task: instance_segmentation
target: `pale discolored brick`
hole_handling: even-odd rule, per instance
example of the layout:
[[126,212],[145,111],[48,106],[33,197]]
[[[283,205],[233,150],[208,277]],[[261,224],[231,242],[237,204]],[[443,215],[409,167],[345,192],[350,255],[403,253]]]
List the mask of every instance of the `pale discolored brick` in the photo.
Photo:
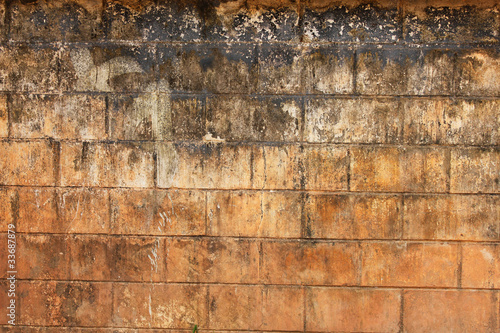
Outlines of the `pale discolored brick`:
[[361,196],[353,195],[326,195],[312,194],[307,197],[305,206],[306,226],[306,237],[315,238],[350,239],[398,239],[401,233],[401,228],[400,213],[402,209],[401,198],[397,196],[381,195],[365,195]]
[[464,149],[455,149],[451,151],[450,191],[454,193],[500,193],[500,149],[496,148],[466,148]]
[[404,313],[403,324],[407,332],[434,332],[438,331],[447,332],[490,332],[498,330],[498,298],[497,294],[491,291],[463,290],[413,290],[404,292]]
[[362,245],[361,253],[362,255],[362,273],[361,284],[368,286],[382,286],[449,287],[457,287],[458,262],[458,246],[453,244],[412,243],[400,242],[392,243],[366,243]]
[[35,45],[29,46],[24,44],[0,47],[0,90],[32,92],[50,92],[57,91],[59,87],[58,49],[56,47],[44,45]]
[[263,152],[257,147],[245,144],[234,145],[219,143],[162,143],[157,145],[158,159],[158,186],[162,188],[174,187],[179,188],[209,188],[232,189],[257,188],[262,187],[263,171],[262,167],[255,166],[258,160],[263,158],[258,156]]
[[443,148],[421,148],[365,147],[352,147],[351,152],[351,189],[355,191],[380,191],[403,192],[409,191],[420,192],[445,192],[447,185],[447,166],[449,162],[446,157],[446,150]]
[[300,136],[302,101],[300,98],[288,97],[274,97],[260,96],[256,97],[250,96],[211,96],[207,102],[207,131],[211,136],[229,141],[298,141]]
[[261,268],[260,267],[262,281],[268,284],[292,284],[323,285],[358,285],[359,269],[359,247],[357,243],[338,243],[324,242],[318,243],[309,241],[297,242],[283,242],[273,241],[273,242],[262,242],[262,252],[263,256]]
[[110,116],[109,125],[109,131],[111,139],[120,140],[154,140],[171,139],[172,135],[171,104],[170,96],[163,93],[138,93],[136,94],[114,94],[109,97],[109,112]]
[[154,284],[143,283],[141,284],[133,284],[115,283],[113,290],[113,324],[120,327],[143,328],[155,327],[160,328],[192,329],[196,324],[200,327],[207,327],[208,320],[207,315],[207,287],[199,285]]
[[254,241],[241,240],[237,239],[223,239],[212,238],[208,239],[166,239],[166,282],[202,282],[225,283],[254,283],[258,282],[259,265],[259,243]]
[[457,69],[455,73],[455,82],[457,94],[468,96],[500,96],[500,56],[497,50],[481,49],[483,50],[470,50],[464,51],[458,55],[457,65]]
[[453,72],[455,64],[455,52],[445,49],[424,49],[422,50],[413,50],[407,53],[405,61],[408,63],[407,74],[408,79],[406,93],[410,95],[448,95],[452,93],[453,89],[453,81],[449,78]]
[[301,233],[301,194],[292,192],[272,192],[216,191],[207,193],[207,207],[209,227],[209,234],[217,236],[260,237],[299,238]]
[[426,195],[422,196],[412,195],[404,197],[404,232],[403,237],[406,239],[451,240],[494,241],[499,239],[500,202],[500,198],[495,196],[473,195],[453,195],[441,196]]
[[0,95],[0,138],[8,137],[9,133],[9,114],[7,103],[7,95]]
[[101,326],[108,325],[111,321],[112,298],[111,283],[69,282],[43,281],[21,281],[19,285],[18,295],[22,310],[16,323],[18,325],[59,326]]
[[397,99],[335,98],[312,98],[307,100],[306,104],[305,137],[308,142],[358,143],[397,143],[401,141],[402,127],[402,109],[401,104]]
[[112,186],[117,187],[149,187],[153,186],[154,161],[153,156],[153,147],[151,144],[117,143],[112,144],[83,142],[81,143],[68,143],[61,144],[61,183],[65,186],[99,186],[108,187]]
[[301,146],[297,145],[291,145],[281,144],[279,145],[274,145],[264,146],[262,160],[264,169],[262,173],[263,175],[263,188],[270,189],[298,189],[302,187],[304,183],[304,176],[301,172],[302,166],[301,168],[300,159],[302,151]]
[[500,265],[498,264],[500,255],[500,249],[498,244],[468,244],[463,245],[462,254],[462,286],[466,288],[486,288],[490,289],[497,288],[500,284]]
[[207,133],[205,129],[206,125],[206,119],[205,115],[206,106],[205,97],[188,95],[173,95],[171,98],[172,136],[174,140],[201,140],[205,135]]
[[165,253],[164,242],[160,238],[154,237],[113,237],[109,239],[108,251],[110,267],[109,268],[112,279],[117,281],[156,282],[160,281],[164,278],[165,265],[165,261],[162,254]]
[[371,289],[363,289],[353,288],[343,289],[319,287],[309,287],[306,291],[306,324],[305,329],[308,331],[371,332],[398,332],[400,325],[400,309],[401,299],[400,292],[395,290]]
[[2,141],[0,144],[0,170],[3,170],[0,174],[0,184],[5,185],[23,185],[39,186],[55,185],[56,167],[55,159],[58,152],[58,145],[47,141],[25,142],[20,142],[16,141],[6,142]]
[[18,270],[17,278],[22,279],[42,279],[47,280],[58,279],[65,280],[69,279],[69,265],[70,259],[69,248],[70,236],[54,235],[32,235],[26,234],[24,235],[18,234],[16,238],[17,244],[16,250],[17,272]]
[[103,9],[103,3],[98,0],[85,0],[43,1],[29,2],[17,0],[11,3],[9,12],[10,34],[10,38],[17,41],[43,41],[47,42],[54,41],[92,41],[102,37],[103,23],[101,18],[101,14]]
[[205,193],[198,191],[170,190],[139,190],[117,189],[110,192],[111,198],[111,233],[116,234],[172,235],[201,235],[205,234]]
[[111,239],[105,236],[87,235],[77,235],[70,238],[69,244],[69,248],[71,255],[70,268],[71,279],[76,280],[97,281],[110,280],[112,275],[113,264],[110,259],[111,259],[112,242]]

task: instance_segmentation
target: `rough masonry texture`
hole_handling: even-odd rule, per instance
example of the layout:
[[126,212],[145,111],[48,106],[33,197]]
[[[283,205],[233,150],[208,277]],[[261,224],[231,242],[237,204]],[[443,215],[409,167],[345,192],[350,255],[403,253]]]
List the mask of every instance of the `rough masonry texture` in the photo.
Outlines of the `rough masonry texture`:
[[[254,331],[295,332],[496,332],[500,330],[500,5],[499,1],[403,0],[346,1],[326,0],[156,0],[0,0],[0,332],[191,332],[195,324],[204,332]],[[14,224],[17,235],[16,327],[7,324],[7,225]]]

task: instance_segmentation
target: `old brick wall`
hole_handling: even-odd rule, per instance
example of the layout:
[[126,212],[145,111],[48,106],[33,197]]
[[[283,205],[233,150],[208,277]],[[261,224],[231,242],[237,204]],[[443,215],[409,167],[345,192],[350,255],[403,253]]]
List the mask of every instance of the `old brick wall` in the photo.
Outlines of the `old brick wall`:
[[[190,332],[195,324],[205,331],[386,332],[499,332],[500,272],[500,110],[499,1],[408,0],[352,1],[296,0],[174,1],[76,0],[0,0],[0,260],[0,332]],[[16,328],[7,325],[7,243],[9,224],[16,230]]]

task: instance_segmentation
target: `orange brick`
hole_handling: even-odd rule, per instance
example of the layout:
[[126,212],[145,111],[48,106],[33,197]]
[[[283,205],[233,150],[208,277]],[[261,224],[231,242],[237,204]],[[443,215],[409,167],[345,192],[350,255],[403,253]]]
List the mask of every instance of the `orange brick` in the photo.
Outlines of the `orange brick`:
[[404,197],[404,239],[413,239],[451,240],[496,241],[499,236],[500,206],[500,198],[494,196],[476,195],[445,195],[447,196],[426,195],[422,196],[414,195]]
[[380,191],[403,192],[409,191],[424,192],[444,192],[446,188],[447,179],[445,150],[441,148],[403,148],[381,147],[353,147],[351,150],[351,189],[355,191]]
[[117,189],[111,191],[112,219],[112,233],[119,234],[175,235],[201,235],[205,234],[205,193],[198,191],[172,190],[141,190]]
[[300,241],[302,242],[262,242],[262,251],[261,278],[265,283],[274,284],[297,284],[320,285],[358,285],[359,271],[359,247],[357,243],[325,243]]
[[81,233],[104,234],[109,232],[110,226],[110,206],[108,190],[95,188],[57,188],[58,198],[58,208],[60,223],[65,229],[61,232],[70,233]]
[[105,122],[106,105],[104,96],[80,95],[17,95],[12,96],[12,102],[10,106],[12,118],[11,136],[19,138],[41,138],[48,137],[60,139],[106,139]]
[[165,266],[163,257],[164,249],[164,243],[160,238],[148,237],[112,237],[109,243],[109,257],[111,276],[113,280],[124,281],[161,281],[164,276]]
[[[0,325],[7,325],[10,318],[6,316],[8,310],[7,309],[7,308],[10,304],[10,299],[11,298],[7,297],[9,288],[7,282],[4,277],[2,272],[2,275],[0,275],[1,280],[0,281],[0,293],[6,296],[2,296],[0,299],[0,305],[4,314],[0,318]],[[12,328],[16,326],[9,326],[11,327],[0,328],[1,333],[2,332],[9,332],[13,331]],[[18,298],[15,299],[16,305],[16,309],[19,304],[18,302]],[[18,315],[16,312],[16,316]],[[3,269],[3,267],[0,267],[1,268]],[[2,244],[4,244],[3,241]]]
[[257,188],[262,187],[261,181],[254,170],[254,158],[258,160],[259,148],[241,144],[235,145],[207,143],[183,143],[177,144],[163,143],[157,145],[158,155],[158,186],[164,188],[168,187],[189,188],[213,188],[228,189]]
[[0,96],[0,138],[5,137],[7,137],[9,133],[9,125],[8,120],[9,118],[7,106],[7,96],[3,94],[1,95]]
[[259,263],[259,243],[253,241],[211,238],[212,239],[166,239],[166,280],[169,282],[206,282],[229,283],[254,283],[258,282]]
[[118,144],[84,143],[63,143],[61,151],[61,183],[65,186],[100,186],[109,187],[113,186],[120,187],[149,187],[153,186],[153,176],[154,170],[153,149],[151,145],[147,144],[134,144],[128,143]]
[[5,188],[0,188],[0,232],[6,232],[8,228],[8,225],[14,223],[18,220],[19,210],[19,197],[18,193],[15,189]]
[[[15,252],[14,254],[9,253],[9,250],[16,251],[13,236],[10,237],[11,241],[9,245],[9,238],[7,233],[0,233],[0,279],[3,280],[8,277],[7,271],[16,271],[16,266],[15,257],[8,257],[10,254],[15,256]],[[0,291],[4,291],[1,288],[0,286]],[[11,249],[8,248],[10,244]],[[5,293],[1,295],[8,295]],[[15,260],[13,261],[7,261],[9,260]],[[7,298],[7,296],[4,297]]]
[[487,289],[498,288],[500,285],[500,266],[499,262],[500,254],[500,249],[498,244],[464,244],[462,252],[462,286],[466,288],[489,288]]
[[112,298],[111,283],[67,282],[43,281],[20,281],[18,293],[21,305],[19,319],[16,324],[20,325],[47,326],[101,326],[108,325],[111,321]]
[[42,186],[55,184],[55,169],[54,152],[57,146],[47,141],[37,142],[0,142],[0,168],[3,172],[0,175],[0,184],[5,185],[40,185]]
[[299,145],[283,145],[263,146],[263,155],[264,169],[263,173],[264,179],[263,188],[270,189],[299,189],[304,181],[303,180],[304,175],[300,171],[300,159],[301,151]]
[[70,251],[71,255],[70,266],[71,278],[75,280],[110,280],[111,276],[112,264],[110,261],[110,246],[111,240],[105,236],[86,235],[84,236],[73,236],[70,241]]
[[392,243],[366,243],[362,245],[362,273],[361,284],[369,286],[398,286],[433,287],[457,287],[458,261],[458,245],[428,243],[416,243],[394,242]]
[[467,50],[459,54],[457,61],[457,69],[455,73],[456,88],[458,95],[477,96],[498,96],[500,93],[500,80],[498,73],[500,70],[500,62],[497,50],[487,50]]
[[207,306],[207,287],[198,285],[152,284],[147,284],[143,283],[139,284],[132,283],[128,284],[118,283],[114,285],[113,296],[113,324],[120,327],[147,328],[151,327],[162,328],[181,328],[192,329],[196,324],[200,327],[207,327],[208,320],[207,315],[208,311]]
[[316,98],[310,99],[306,102],[305,127],[305,137],[308,142],[360,143],[395,143],[400,142],[400,135],[402,132],[402,107],[400,102],[396,99],[340,98]]
[[455,149],[451,151],[450,192],[461,193],[500,193],[500,149],[496,148],[468,148],[466,149]]
[[278,330],[287,331],[300,331],[303,329],[304,317],[304,294],[302,288],[296,287],[263,286],[262,309],[263,316],[262,329],[272,331]]
[[21,187],[16,190],[19,197],[19,219],[17,224],[17,228],[19,232],[61,233],[66,232],[66,227],[59,219],[57,213],[57,194],[55,188],[35,188]]
[[301,215],[300,194],[292,192],[272,192],[216,191],[207,193],[207,207],[209,223],[209,231],[210,235],[223,236],[264,237],[277,237],[281,238],[294,237],[300,237],[301,229],[301,223],[300,219]]
[[18,271],[18,279],[60,279],[64,280],[69,278],[69,263],[70,259],[69,246],[69,236],[51,235],[29,235],[17,234],[17,244],[16,259]]
[[257,311],[262,307],[262,291],[260,286],[241,286],[215,285],[209,287],[209,302],[210,306],[209,321],[209,327],[212,329],[237,329],[244,327],[249,330],[253,330],[260,329],[262,325],[263,315],[261,311]]
[[309,331],[376,332],[399,332],[400,310],[401,299],[400,292],[395,290],[369,289],[362,289],[352,288],[344,289],[316,287],[309,287],[306,292],[306,330]]
[[347,149],[333,146],[312,146],[305,146],[302,157],[302,162],[304,167],[305,181],[305,189],[312,190],[347,190],[347,175],[349,164],[347,154]]
[[403,103],[405,117],[404,142],[411,144],[430,144],[434,143],[453,144],[490,145],[494,145],[499,143],[499,121],[497,117],[497,111],[499,107],[498,101],[494,100],[473,100],[461,99],[452,101],[447,99],[405,99]]
[[381,239],[386,238],[390,239],[399,238],[401,231],[400,212],[402,208],[401,202],[401,198],[397,196],[379,195],[365,195],[361,196],[355,195],[314,195],[309,195],[305,205],[306,227],[306,236],[312,238],[355,239]]
[[489,332],[498,331],[498,297],[496,293],[489,291],[474,291],[464,290],[458,291],[446,290],[440,291],[422,290],[406,291],[404,297],[404,317],[403,321],[406,332]]

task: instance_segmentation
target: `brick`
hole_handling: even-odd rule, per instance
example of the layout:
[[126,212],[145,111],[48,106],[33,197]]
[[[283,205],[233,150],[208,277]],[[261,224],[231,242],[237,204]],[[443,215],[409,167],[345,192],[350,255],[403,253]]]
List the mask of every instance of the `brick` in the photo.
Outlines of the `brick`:
[[205,234],[205,193],[197,191],[171,190],[167,191],[149,190],[118,190],[111,190],[112,228],[111,233],[116,234],[172,235],[201,235]]
[[7,232],[9,224],[14,224],[17,222],[19,215],[19,195],[15,189],[5,188],[0,187],[0,232]]
[[458,262],[458,246],[449,244],[415,243],[398,242],[396,243],[367,243],[363,244],[361,249],[362,261],[362,273],[361,284],[367,286],[440,287],[457,287]]
[[[6,233],[0,233],[0,247],[1,245],[0,252],[0,278],[3,282],[8,276],[8,271],[12,271],[16,269],[15,257],[9,257],[9,255],[13,255],[8,250],[15,251],[15,248],[12,248],[15,246],[14,239],[7,237],[10,236]],[[0,284],[0,292],[4,292],[3,288]],[[6,299],[7,299],[7,289],[4,294]],[[9,243],[9,239],[11,240],[11,245]],[[5,227],[7,231],[7,224]],[[7,307],[8,303],[4,306]],[[9,249],[9,245],[10,245],[11,249]]]
[[166,282],[201,282],[224,283],[257,283],[259,270],[259,243],[252,241],[233,239],[223,239],[212,238],[208,239],[166,239]]
[[0,142],[0,170],[4,170],[0,175],[0,184],[5,185],[30,185],[34,186],[38,185],[43,186],[55,184],[55,153],[57,153],[57,144],[53,144],[47,141],[29,142],[18,142],[12,141],[10,142]]
[[65,280],[69,279],[69,263],[70,259],[69,250],[69,237],[57,235],[27,235],[17,234],[17,246],[16,257],[18,274],[17,279],[56,279]]
[[403,102],[404,106],[405,121],[404,134],[404,142],[411,144],[455,144],[478,145],[494,145],[499,143],[499,134],[498,127],[499,121],[496,116],[499,102],[495,100],[475,100],[459,99],[454,101],[439,99],[408,99]]
[[111,278],[118,281],[130,281],[143,282],[147,281],[156,282],[161,281],[164,275],[165,267],[163,256],[165,252],[164,243],[160,238],[150,237],[121,237],[117,238],[113,237],[110,241],[109,248],[109,258]]
[[469,148],[465,149],[455,149],[451,151],[450,192],[457,193],[500,193],[499,169],[500,161],[500,149],[494,148],[489,149],[485,148]]
[[227,141],[299,141],[300,135],[302,102],[301,98],[287,97],[247,96],[213,96],[207,100],[207,132],[214,137],[223,139]]
[[306,218],[306,237],[313,238],[354,239],[395,239],[399,238],[401,231],[400,213],[402,209],[401,197],[390,195],[366,195],[361,196],[353,195],[333,195],[327,194],[323,195],[315,194],[310,194],[307,199],[304,210]]
[[111,279],[113,265],[110,259],[110,254],[112,244],[112,240],[105,236],[85,235],[86,236],[77,235],[70,238],[70,242],[69,247],[71,255],[70,265],[69,267],[72,280],[92,280],[96,281],[109,280]]
[[151,13],[154,9],[153,4],[154,6],[155,1],[151,0],[140,2],[131,2],[116,0],[108,2],[104,12],[104,16],[109,23],[108,24],[107,38],[111,40],[143,40],[148,21],[150,22],[153,20],[145,20],[147,14]]
[[101,1],[95,0],[77,0],[53,2],[49,1],[26,2],[17,0],[10,5],[10,15],[9,19],[10,25],[10,38],[17,41],[90,41],[95,40],[102,36],[102,23],[101,14],[103,5]]
[[209,325],[210,329],[232,329],[236,330],[242,327],[251,330],[267,330],[298,331],[303,329],[304,315],[304,310],[303,291],[299,288],[295,287],[259,286],[245,286],[215,285],[209,287],[210,297],[210,321]]
[[449,163],[446,157],[446,151],[442,148],[404,148],[382,147],[352,147],[351,152],[351,190],[358,191],[379,191],[402,192],[412,191],[419,192],[445,192],[447,184],[447,166]]
[[9,114],[7,106],[7,95],[0,95],[0,138],[7,137],[8,137],[9,133]]
[[338,3],[329,1],[306,1],[305,5],[306,9],[304,19],[304,35],[307,41],[328,42],[395,42],[400,39],[401,29],[398,19],[397,1],[376,1],[369,4],[363,1],[353,2],[342,2]]
[[306,101],[305,126],[305,137],[308,142],[358,143],[397,143],[401,141],[401,137],[403,126],[402,105],[397,99],[373,99],[359,98],[355,99],[339,98],[311,98]]
[[354,288],[344,289],[317,287],[309,287],[306,291],[306,323],[305,330],[311,331],[380,332],[399,332],[401,296],[399,291],[394,290],[372,289],[362,289]]
[[61,182],[63,186],[101,186],[108,187],[112,186],[121,187],[153,187],[154,171],[153,148],[152,144],[115,143],[111,144],[82,142],[84,143],[63,143],[61,146]]
[[[6,296],[0,299],[0,305],[4,310],[5,315],[1,316],[0,321],[0,325],[7,325],[7,324],[10,319],[7,315],[7,311],[11,311],[6,309],[10,304],[10,298]],[[3,295],[7,295],[9,287],[8,288],[7,280],[2,276],[1,275],[2,279],[0,281],[0,291]],[[0,331],[3,332],[12,332],[11,325],[10,325],[6,327],[0,327]],[[16,308],[18,304],[19,304],[17,299],[15,299],[16,304]]]
[[111,319],[112,298],[111,283],[67,282],[43,281],[23,281],[19,283],[18,296],[20,300],[21,311],[18,319],[15,325],[64,326],[101,326],[108,325]]
[[347,151],[344,147],[305,145],[307,146],[288,145],[264,146],[265,163],[264,167],[265,171],[264,188],[271,189],[296,189],[300,188],[312,190],[338,190],[347,189],[347,170],[348,166]]
[[207,188],[230,189],[255,188],[262,187],[263,173],[260,166],[256,166],[255,160],[262,161],[260,148],[249,145],[233,145],[218,143],[162,143],[157,145],[158,161],[158,186],[162,188],[174,187],[179,188]]
[[496,293],[489,291],[473,291],[465,290],[461,291],[447,290],[440,291],[426,290],[416,290],[412,291],[406,291],[404,295],[404,317],[403,322],[406,332],[435,332],[437,331],[448,332],[454,331],[459,332],[490,332],[498,330],[498,297]]
[[271,44],[260,47],[258,61],[259,65],[258,86],[258,92],[266,94],[299,94],[304,92],[304,61],[303,63],[304,50],[296,46],[290,46]]
[[100,234],[105,234],[109,232],[110,228],[110,203],[108,190],[95,188],[61,188],[57,190],[58,209],[60,224],[64,229],[59,231],[65,233]]
[[0,1],[0,40],[4,40],[7,39],[7,30],[5,25],[6,7],[5,0],[1,0],[3,1]]
[[60,221],[57,213],[58,209],[58,199],[56,190],[53,188],[38,188],[20,187],[16,190],[19,200],[19,209],[17,227],[17,232],[34,233],[63,233],[67,231],[66,225]]
[[139,94],[113,95],[109,96],[109,115],[110,113],[109,127],[110,137],[115,140],[160,140],[172,138],[171,99],[167,94],[161,93],[137,93]]
[[415,95],[436,95],[451,94],[452,87],[449,73],[454,71],[454,54],[448,50],[424,49],[403,49],[387,47],[383,49],[369,48],[359,50],[358,58],[357,87],[359,93],[369,94],[390,95],[410,94]]
[[209,226],[209,234],[217,236],[256,237],[297,238],[301,236],[301,194],[292,192],[272,192],[216,191],[207,193],[207,206]]
[[482,49],[484,50],[470,50],[464,51],[458,55],[457,64],[454,78],[457,94],[468,96],[496,96],[500,95],[500,79],[498,75],[500,68],[500,62],[498,52],[495,50]]
[[272,284],[295,284],[318,285],[357,285],[359,276],[359,248],[357,243],[319,243],[308,241],[300,242],[266,242],[262,243],[262,255],[261,278],[265,283]]
[[173,95],[171,99],[172,127],[172,137],[176,140],[200,140],[206,135],[205,124],[205,97],[194,97],[190,95]]
[[455,43],[478,42],[498,42],[498,30],[494,28],[498,26],[499,20],[498,13],[491,4],[486,1],[483,5],[473,1],[448,1],[434,2],[424,1],[416,3],[409,1],[403,1],[404,21],[403,20],[405,34],[404,38],[407,42],[414,43],[448,42]]
[[62,91],[93,92],[151,92],[158,88],[155,72],[155,50],[148,46],[102,45],[97,44],[91,47],[85,47],[76,45],[64,48],[60,52],[61,65],[59,71]]
[[0,47],[0,90],[8,90],[38,92],[48,92],[55,91],[59,88],[58,69],[58,51],[55,47],[40,45],[29,46],[23,44],[19,45],[5,46]]
[[310,93],[325,94],[341,94],[352,93],[354,90],[354,76],[353,72],[354,64],[354,51],[351,49],[330,46],[328,47],[314,47],[306,51],[302,59],[304,71],[304,79],[303,83],[306,92]]
[[490,289],[497,288],[500,284],[500,266],[498,263],[498,259],[500,256],[500,249],[497,244],[464,244],[462,251],[462,286],[466,288],[484,288]]
[[225,46],[218,46],[207,44],[188,45],[188,44],[175,49],[171,47],[159,47],[158,51],[159,71],[160,79],[165,81],[173,92],[202,92],[206,91],[214,93],[250,93],[255,91],[257,82],[257,58],[255,47],[250,44],[229,44]]
[[208,312],[207,305],[207,287],[198,285],[152,284],[128,284],[118,283],[114,285],[113,300],[113,322],[115,326],[123,327],[144,328],[154,327],[159,328],[179,328],[192,329],[196,324],[200,327],[207,327],[208,320],[207,316]]
[[464,195],[434,196],[430,195],[422,196],[413,195],[404,197],[404,239],[450,240],[491,241],[498,241],[500,231],[498,223],[500,219],[500,199],[494,196],[476,196]]

